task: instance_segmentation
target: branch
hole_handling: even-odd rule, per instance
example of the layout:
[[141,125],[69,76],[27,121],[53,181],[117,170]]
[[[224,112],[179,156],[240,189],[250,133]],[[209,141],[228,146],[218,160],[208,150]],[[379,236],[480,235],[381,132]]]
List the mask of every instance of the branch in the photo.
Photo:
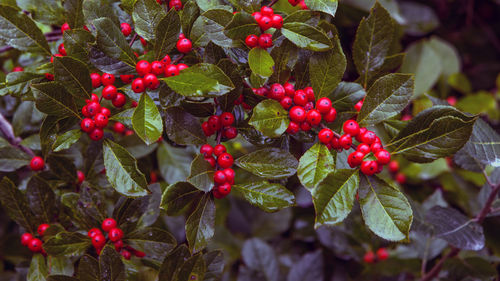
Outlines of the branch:
[[14,132],[11,124],[6,120],[4,116],[0,113],[0,131],[5,137],[8,142],[13,146],[23,151],[29,155],[33,157],[36,155],[31,149],[20,144],[22,140],[14,135]]
[[176,64],[184,58],[185,54],[182,54],[173,61],[172,62],[173,66],[174,65]]
[[271,7],[279,1],[277,0],[273,0],[273,2],[272,0],[268,6]]
[[460,252],[460,249],[456,248],[453,247],[451,251],[449,252],[444,256],[442,258],[431,270],[420,279],[420,281],[429,281],[434,279],[439,273],[443,265],[446,260],[455,256]]
[[137,38],[138,34],[137,36],[137,33],[135,33],[129,44],[130,48],[131,47]]
[[496,185],[497,186],[493,185],[492,184],[488,177],[486,176],[488,184],[492,187],[492,190],[485,204],[485,205],[480,212],[476,217],[474,220],[480,224],[482,223],[488,214],[492,211],[491,207],[497,197],[498,193],[500,190],[500,183]]

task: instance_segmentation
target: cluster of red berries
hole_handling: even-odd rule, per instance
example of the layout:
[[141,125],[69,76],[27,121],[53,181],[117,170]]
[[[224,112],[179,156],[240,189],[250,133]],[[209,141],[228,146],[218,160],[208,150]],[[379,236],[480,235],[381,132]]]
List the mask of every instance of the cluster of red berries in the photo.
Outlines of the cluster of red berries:
[[394,180],[400,184],[405,184],[407,180],[406,175],[399,171],[399,162],[396,160],[394,160],[390,162],[388,166],[388,169],[392,176],[393,176]]
[[30,162],[30,168],[34,171],[40,171],[44,169],[44,162],[43,158],[39,157],[40,156],[36,156],[32,158]]
[[243,94],[242,94],[234,101],[234,105],[241,105],[243,109],[248,110],[252,109],[252,107],[245,102],[245,98]]
[[134,134],[134,131],[126,128],[125,125],[119,122],[115,122],[112,128],[115,133],[120,134],[126,136],[128,136]]
[[43,255],[47,255],[42,247],[43,243],[41,239],[46,231],[50,226],[50,225],[45,223],[40,225],[39,225],[37,229],[38,237],[40,238],[37,238],[30,233],[26,233],[22,234],[21,239],[21,244],[29,248],[30,251],[34,253],[42,253]]
[[218,116],[214,115],[209,117],[208,120],[202,123],[202,128],[204,133],[207,137],[212,135],[218,132],[222,134],[225,139],[231,139],[235,138],[238,134],[237,129],[233,125],[235,121],[235,118],[233,114],[229,112],[224,112]]
[[[102,90],[102,96],[104,99],[111,100],[113,105],[118,108],[123,107],[126,103],[126,96],[123,94],[118,92],[116,87],[114,84],[116,79],[113,74],[105,73],[101,75],[97,73],[91,73],[90,78],[91,76],[92,86],[93,88],[97,88],[101,86],[101,85],[105,87]],[[120,76],[122,80],[127,78],[122,78],[123,74],[122,76]],[[91,97],[94,98],[94,93]]]
[[302,8],[300,9],[307,10],[308,8],[308,7],[304,1],[305,0],[288,0],[288,1],[292,6],[296,6],[298,5]]
[[179,75],[180,71],[189,67],[187,65],[182,63],[177,65],[171,63],[171,59],[169,55],[167,55],[160,61],[154,61],[150,63],[148,61],[144,60],[139,61],[136,65],[136,71],[140,77],[134,79],[131,86],[133,91],[136,93],[140,93],[144,92],[147,88],[153,90],[157,88],[160,84],[160,83],[157,77],[161,75],[168,77]]
[[374,263],[378,261],[383,261],[389,258],[389,254],[385,248],[380,248],[376,251],[376,255],[373,251],[370,251],[366,252],[363,258],[363,261],[366,263]]
[[[125,245],[122,239],[124,235],[123,231],[117,227],[117,222],[112,218],[106,218],[102,223],[101,227],[103,231],[107,233],[108,238],[114,245],[116,251],[120,253],[124,258],[128,260],[134,255],[137,257],[141,258],[145,256],[145,253],[137,250],[127,245]],[[93,228],[89,230],[87,235],[92,239],[92,244],[96,250],[98,256],[106,244],[106,237],[99,228]]]
[[[178,11],[182,9],[183,8],[183,4],[182,4],[181,0],[169,0],[168,3],[169,9],[175,8]],[[164,2],[166,3],[167,1],[160,0],[156,0],[159,5],[160,3],[160,5]]]
[[[266,6],[262,6],[260,12],[254,12],[252,15],[256,21],[263,32],[271,28],[281,29],[283,25],[283,19],[281,15],[275,14],[273,8]],[[246,36],[245,42],[248,47],[253,48],[258,46],[264,49],[269,48],[273,46],[272,38],[272,34],[263,33],[259,36],[253,34]]]
[[[204,156],[205,160],[209,162],[212,167],[216,167],[217,169],[214,174],[214,180],[215,186],[213,192],[215,198],[221,199],[227,196],[231,191],[231,186],[234,184],[235,174],[234,170],[231,168],[234,162],[234,160],[231,154],[227,153],[225,145],[219,144],[214,147],[208,144],[204,144],[200,149],[200,153]],[[217,160],[214,158],[217,157]]]
[[[103,138],[104,133],[103,128],[106,127],[109,121],[109,117],[111,114],[110,110],[100,105],[98,96],[96,94],[92,94],[91,100],[87,100],[87,104],[82,108],[82,113],[85,118],[81,121],[80,125],[82,131],[86,132],[92,140],[97,141]],[[103,90],[103,97],[107,98],[106,97]]]

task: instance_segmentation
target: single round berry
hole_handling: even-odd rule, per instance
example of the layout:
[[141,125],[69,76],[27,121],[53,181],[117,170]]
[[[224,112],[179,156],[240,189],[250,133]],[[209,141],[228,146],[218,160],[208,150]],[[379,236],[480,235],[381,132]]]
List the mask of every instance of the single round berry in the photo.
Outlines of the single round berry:
[[252,48],[257,47],[259,43],[259,39],[256,35],[252,34],[250,35],[248,35],[245,40],[245,44],[250,48]]
[[369,251],[364,255],[363,260],[366,263],[374,263],[375,261],[375,254],[371,251]]
[[98,228],[93,228],[89,230],[87,234],[88,237],[92,238],[96,235],[98,234],[102,235],[102,233],[100,229]]
[[89,132],[91,132],[95,127],[95,123],[92,119],[88,118],[84,118],[81,122],[81,130],[88,133]]
[[283,27],[283,19],[281,15],[278,15],[276,14],[271,17],[271,24],[273,28],[280,29]]
[[177,65],[177,66],[179,72],[183,70],[188,68],[188,65],[184,64],[185,63],[181,63]]
[[213,115],[214,116],[210,116],[207,121],[210,127],[213,131],[216,131],[220,129],[221,127],[221,118],[219,116]]
[[378,260],[382,261],[386,260],[389,256],[389,254],[385,248],[379,248],[376,253]]
[[140,60],[136,65],[136,70],[138,74],[138,75],[143,76],[151,72],[151,66],[149,62],[144,60]]
[[353,168],[358,166],[362,164],[364,156],[365,156],[362,152],[356,151],[355,151],[350,154],[349,155],[347,160],[350,167]]
[[233,124],[235,120],[235,118],[233,114],[229,112],[225,112],[220,115],[221,124],[224,126],[229,126]]
[[291,97],[293,97],[295,93],[295,89],[293,84],[287,82],[283,85],[284,87],[286,96]]
[[109,231],[108,235],[109,239],[113,242],[115,242],[121,240],[123,236],[123,231],[119,228],[113,228]]
[[220,195],[222,195],[222,197],[226,197],[231,191],[231,185],[229,183],[225,183],[217,187],[217,190]]
[[342,148],[346,150],[350,148],[352,144],[352,137],[346,133],[339,138],[339,144]]
[[97,73],[91,73],[90,76],[92,84],[93,89],[94,88],[97,88],[101,86],[101,76]]
[[274,10],[271,7],[267,6],[262,6],[260,11],[262,15],[267,16],[271,16],[274,14]]
[[272,85],[270,89],[270,98],[275,100],[280,101],[285,97],[285,91],[284,87],[280,84],[278,83],[276,83]]
[[363,105],[363,100],[362,100],[358,102],[357,102],[354,107],[355,111],[360,112]]
[[93,116],[100,112],[101,108],[100,104],[97,102],[93,101],[88,104],[87,103],[86,109],[89,115],[92,116]]
[[203,122],[201,128],[202,126],[203,133],[204,131],[205,136],[207,136],[207,137],[212,135],[216,132],[213,130],[212,129],[208,123],[209,122]]
[[287,128],[286,132],[293,135],[294,134],[298,133],[300,129],[300,128],[299,124],[293,121],[292,120],[289,124],[288,128]]
[[376,136],[374,132],[370,131],[366,131],[361,137],[361,142],[365,143],[369,145],[370,145],[375,142],[376,138]]
[[169,3],[169,8],[171,9],[173,8],[178,11],[182,9],[183,5],[181,1],[182,0],[170,0]]
[[179,40],[176,45],[178,51],[182,53],[188,53],[191,51],[192,47],[192,43],[189,39],[185,38]]
[[259,23],[259,22],[261,19],[263,15],[262,15],[260,11],[258,12],[256,12],[252,13],[252,15],[257,23]]
[[100,249],[106,244],[106,240],[105,236],[101,233],[96,233],[92,238],[92,244],[96,249]]
[[41,157],[37,156],[36,156],[34,157],[33,157],[30,163],[30,166],[33,171],[39,171],[43,169],[44,167],[44,161]]
[[200,153],[204,155],[204,157],[208,157],[213,155],[214,150],[212,146],[208,144],[203,144],[205,145],[202,145],[200,149]]
[[94,118],[94,120],[96,128],[102,128],[106,127],[109,121],[108,117],[105,115],[101,113],[98,113]]
[[28,233],[24,233],[23,235],[22,233],[21,240],[21,244],[25,246],[28,246],[31,240],[34,238],[32,234]]
[[103,73],[101,77],[101,81],[103,85],[107,86],[109,85],[113,85],[115,81],[115,76],[112,74],[107,73]]
[[224,172],[220,170],[219,170],[214,173],[214,182],[218,184],[222,184],[226,182],[227,181],[226,176]]
[[85,179],[85,175],[82,171],[78,170],[77,173],[77,178],[78,184],[81,184]]
[[164,64],[164,66],[170,65],[171,63],[171,59],[169,55],[167,54],[161,61],[162,64]]
[[316,126],[320,124],[322,119],[320,112],[314,109],[312,109],[307,113],[306,118],[307,122],[312,126]]
[[369,153],[370,153],[371,149],[370,146],[364,143],[362,143],[357,146],[356,150],[364,154],[365,155]]
[[290,119],[298,123],[305,121],[306,117],[306,112],[304,108],[300,106],[295,106],[291,108],[290,113]]
[[159,79],[158,81],[157,76],[151,73],[150,74],[146,74],[143,79],[145,84],[149,89],[153,90],[157,88],[160,84]]
[[121,26],[120,24],[122,34],[126,37],[130,35],[132,31],[132,29],[130,25],[129,24],[124,22],[125,23],[121,23]]
[[318,100],[316,104],[316,108],[321,114],[325,114],[329,113],[332,106],[331,100],[329,98],[323,97]]
[[234,184],[235,177],[235,173],[233,169],[229,168],[227,168],[223,170],[224,175],[225,173],[226,178],[226,182],[227,182],[232,185],[233,184]]
[[36,253],[37,252],[41,252],[42,250],[42,246],[43,242],[39,239],[38,238],[35,238],[31,239],[28,245],[29,250]]
[[280,102],[281,106],[285,109],[289,109],[292,105],[293,103],[292,98],[291,98],[287,96],[283,98]]
[[70,30],[71,29],[68,23],[66,21],[61,27],[61,31],[63,34],[66,30]]
[[334,135],[331,129],[325,128],[318,133],[318,137],[319,141],[325,144],[330,143],[334,137]]
[[305,106],[308,102],[308,101],[307,97],[304,91],[300,90],[296,91],[294,96],[293,99],[294,103],[299,106]]
[[50,73],[46,73],[44,74],[46,79],[50,81],[53,81],[54,79],[54,75]]
[[315,97],[313,88],[311,87],[307,87],[304,89],[304,93],[305,92],[308,99],[308,101],[313,102],[315,101]]
[[370,147],[371,152],[375,154],[384,149],[383,148],[383,147],[381,143],[379,142],[375,142],[371,144]]
[[40,225],[39,225],[37,229],[37,232],[39,236],[43,236],[45,232],[50,226],[50,225],[45,223]]
[[116,97],[117,93],[117,88],[113,85],[109,85],[105,87],[104,87],[102,91],[102,94],[103,98],[108,100],[112,100]]
[[[129,260],[130,260],[132,256],[130,252],[126,250],[124,250],[121,252],[121,256],[122,255],[124,259]],[[172,0],[171,2],[173,2]]]
[[95,128],[91,133],[90,131],[89,136],[92,140],[96,141],[98,141],[103,138],[104,133],[102,129],[98,128]]
[[115,247],[115,250],[119,252],[121,251],[124,246],[123,240],[119,240],[117,241],[116,241],[113,243]]
[[300,125],[300,129],[303,131],[307,131],[311,130],[312,127],[310,123],[306,121],[304,123],[303,121]]
[[158,76],[159,75],[163,75],[165,71],[165,65],[161,62],[157,61],[153,61],[151,64],[151,70],[153,74]]
[[327,122],[330,123],[335,121],[337,114],[336,109],[332,107],[329,112],[323,115],[323,119]]
[[108,117],[112,114],[111,113],[109,109],[105,107],[101,107],[100,110],[100,112],[98,112]]
[[144,252],[137,250],[134,249],[133,253],[136,257],[141,258],[145,257],[146,255]]
[[126,129],[125,125],[119,122],[115,122],[117,123],[114,123],[113,127],[113,131],[119,134],[123,134],[124,133]]
[[339,138],[335,137],[334,137],[330,143],[330,144],[332,148],[337,150],[340,149],[341,149],[340,143],[339,142]]
[[217,157],[221,156],[222,154],[226,153],[226,147],[224,145],[220,144],[219,144],[214,147],[214,155]]
[[232,155],[228,153],[223,153],[218,157],[217,162],[220,167],[224,169],[226,168],[230,168],[233,165],[234,161]]
[[270,16],[264,15],[261,12],[262,16],[258,22],[257,22],[260,27],[264,32],[272,27],[272,20]]
[[208,156],[210,157],[205,157],[205,160],[213,167],[217,166],[216,165],[216,161],[214,157],[212,156]]
[[358,142],[362,142],[362,138],[361,140],[362,135],[363,135],[368,131],[365,127],[361,127],[360,130],[359,134],[355,136],[355,137]]
[[361,165],[361,172],[369,176],[374,175],[378,170],[378,165],[376,161],[370,160],[368,161],[363,161]]
[[139,78],[135,78],[137,79],[134,79],[131,85],[132,90],[136,93],[140,93],[144,92],[144,91],[146,87],[144,80],[145,79]]
[[117,224],[116,220],[115,220],[112,218],[106,218],[102,223],[101,227],[105,232],[109,232],[111,229],[116,228]]
[[167,65],[165,69],[165,76],[168,77],[175,76],[179,75],[179,70],[177,66],[175,65]]
[[96,102],[99,103],[99,98],[97,94],[93,93],[91,94],[91,98],[89,102],[88,103],[92,102]]
[[401,183],[401,185],[406,183],[407,179],[405,175],[405,174],[402,173],[400,172],[396,174],[395,179],[400,185]]
[[13,72],[20,72],[24,71],[24,68],[20,66],[17,66],[13,68],[12,71]]
[[354,137],[355,136],[356,136],[359,134],[360,128],[357,122],[353,120],[347,120],[343,125],[343,129],[344,133],[348,134]]
[[67,52],[66,51],[63,43],[61,43],[58,47],[58,49],[59,53],[63,56],[67,56]]
[[270,34],[262,34],[259,38],[259,45],[260,47],[265,49],[269,48],[273,46],[272,35]]
[[399,170],[399,163],[395,160],[394,160],[390,162],[388,168],[389,172],[393,173],[397,173]]
[[232,126],[227,126],[229,127],[224,127],[223,132],[223,137],[227,139],[233,139],[237,137],[238,133],[237,129],[236,128]]
[[118,107],[116,108],[123,107],[125,105],[126,101],[126,99],[125,95],[121,93],[117,93],[117,94],[113,100],[112,101],[113,106]]

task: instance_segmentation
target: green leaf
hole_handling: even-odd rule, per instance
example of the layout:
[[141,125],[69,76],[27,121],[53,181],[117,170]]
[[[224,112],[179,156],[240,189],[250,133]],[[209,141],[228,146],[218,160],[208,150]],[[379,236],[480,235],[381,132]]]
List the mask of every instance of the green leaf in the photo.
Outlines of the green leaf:
[[138,250],[145,252],[149,258],[159,260],[163,260],[167,254],[176,246],[176,241],[174,237],[168,232],[164,230],[157,228],[149,227],[147,228],[141,228],[127,234],[124,242],[129,245]]
[[190,38],[191,30],[193,26],[194,23],[199,16],[200,15],[200,11],[195,1],[193,0],[188,0],[184,5],[182,11],[182,16],[180,21],[181,23],[180,25],[182,30],[184,34],[187,38]]
[[329,14],[334,17],[337,9],[338,4],[338,0],[305,0],[305,3],[310,10],[315,11],[320,11]]
[[343,221],[348,215],[352,209],[359,184],[359,179],[358,170],[352,169],[339,169],[328,174],[322,181],[317,184],[313,194],[313,201],[316,212],[315,223],[315,229],[323,225],[335,225]]
[[0,38],[6,45],[11,46],[22,51],[31,52],[41,52],[50,57],[51,53],[50,48],[42,32],[37,26],[34,21],[21,11],[13,7],[5,5],[0,5]]
[[101,71],[106,73],[115,74],[113,75],[134,74],[135,66],[117,59],[111,57],[106,54],[96,46],[92,46],[89,53],[89,57],[91,64]]
[[241,251],[242,258],[245,265],[251,270],[255,272],[258,272],[265,277],[257,280],[264,280],[268,281],[275,280],[279,280],[279,276],[280,272],[279,267],[279,263],[273,248],[266,244],[265,242],[258,238],[253,238],[246,241],[245,242]]
[[311,79],[311,84],[317,99],[328,96],[337,86],[342,78],[346,69],[347,62],[341,46],[338,37],[335,37],[333,49],[326,52],[316,53],[311,57],[309,65],[309,72]]
[[413,218],[413,213],[410,204],[404,195],[397,189],[381,179],[377,177],[370,177],[364,175],[360,175],[359,200],[363,217],[366,225],[377,235],[385,239],[392,241],[399,241],[408,238],[409,232]]
[[133,52],[121,31],[109,18],[100,18],[93,21],[95,28],[96,26],[97,34],[96,41],[98,46],[100,50],[113,59],[122,61],[130,66],[135,68],[137,60]]
[[206,269],[205,261],[202,253],[201,252],[186,260],[178,273],[178,281],[204,280],[205,273]]
[[292,265],[288,274],[287,281],[317,280],[324,280],[324,267],[323,254],[321,250],[317,250],[314,252],[308,253],[303,256],[296,262]]
[[163,124],[161,116],[159,111],[155,103],[147,93],[143,93],[141,97],[132,117],[132,121],[133,127],[138,136],[148,145],[156,143],[161,136],[163,132]]
[[412,75],[406,74],[389,74],[377,80],[369,89],[361,110],[358,115],[357,120],[360,125],[365,126],[374,125],[397,115],[409,104],[413,95],[413,87],[414,79]]
[[271,52],[271,56],[275,63],[273,75],[270,77],[271,81],[276,81],[279,83],[284,84],[290,77],[291,73],[291,69],[295,63],[295,59],[298,53],[298,48],[292,43],[288,40],[284,40],[279,47],[274,47]]
[[47,241],[43,245],[43,247],[48,254],[52,256],[60,256],[75,257],[84,254],[87,250],[92,244],[90,238],[82,234],[75,232],[59,232],[58,234],[52,237]]
[[8,178],[4,177],[0,183],[0,201],[2,205],[3,209],[9,217],[21,226],[25,228],[29,233],[35,233],[36,229],[35,225],[36,223],[35,218],[31,210],[25,197],[19,189],[17,189],[13,182]]
[[274,63],[273,59],[269,53],[265,49],[259,48],[253,48],[248,55],[248,62],[251,70],[256,74],[260,75],[264,77],[270,77],[273,73],[273,69]]
[[178,182],[171,185],[163,192],[160,207],[166,211],[167,215],[171,216],[175,216],[180,214],[185,208],[190,206],[194,202],[200,200],[204,193],[191,184],[187,182]]
[[310,191],[312,191],[316,185],[318,183],[324,179],[335,167],[333,157],[329,150],[327,146],[320,143],[315,143],[310,149],[306,151],[300,159],[297,171],[297,175],[302,185]]
[[75,129],[66,132],[63,134],[58,136],[56,140],[52,146],[53,151],[56,152],[67,149],[69,148],[79,140],[81,136],[81,130],[79,129]]
[[43,76],[40,74],[33,73],[25,71],[20,72],[14,72],[8,73],[5,79],[5,88],[0,89],[0,96],[8,94],[17,96],[21,96],[27,94],[30,90],[30,84],[38,82]]
[[472,129],[477,117],[473,116],[468,116],[453,107],[447,106],[435,106],[421,112],[410,121],[406,127],[399,132],[399,133],[386,147],[392,154],[401,154],[411,161],[423,163],[424,162],[430,162],[435,159],[448,156],[458,151],[467,141],[471,135]]
[[186,259],[187,259],[191,256],[189,250],[184,243],[178,246],[171,252],[166,256],[160,268],[158,276],[158,280],[167,281],[171,281],[178,280],[177,275],[181,269]]
[[77,171],[72,159],[69,158],[62,155],[54,154],[50,154],[46,161],[50,167],[51,171],[55,172],[57,177],[61,179],[72,183],[77,181],[76,177]]
[[54,72],[56,81],[60,82],[67,90],[70,94],[82,100],[90,98],[92,90],[92,82],[90,78],[90,74],[89,70],[86,65],[82,62],[78,60],[68,56],[64,57],[55,57],[54,62]]
[[56,82],[48,82],[39,84],[31,85],[31,88],[36,99],[36,106],[38,110],[49,115],[59,116],[59,118],[72,116],[75,117],[80,118],[73,96],[69,94],[66,90],[60,83]]
[[63,8],[60,1],[54,0],[49,0],[40,2],[36,0],[18,0],[17,3],[22,10],[29,12],[32,19],[38,22],[48,25],[60,25],[65,22],[64,15],[65,10]]
[[124,148],[116,143],[106,139],[104,143],[104,165],[106,169],[106,175],[108,180],[117,192],[126,196],[133,197],[143,196],[146,195],[147,183],[145,176],[138,168],[136,159]]
[[[170,9],[167,15],[163,16],[159,22],[154,32],[156,36],[155,53],[156,60],[160,60],[169,52],[175,47],[178,40],[178,35],[180,31],[180,17],[175,9]],[[150,0],[154,2],[154,0]]]
[[31,261],[30,266],[28,271],[27,280],[32,281],[45,281],[49,273],[49,270],[46,264],[45,259],[42,254],[36,254],[32,257]]
[[154,41],[156,38],[156,31],[159,26],[159,24],[166,15],[163,8],[154,0],[137,0],[134,6],[132,14],[132,18],[134,22],[134,27],[137,34],[142,37],[148,41]]
[[19,149],[13,147],[9,145],[10,146],[0,147],[0,171],[5,172],[12,172],[24,166],[29,165],[32,157]]
[[325,33],[321,30],[317,28],[302,22],[285,22],[281,31],[284,36],[289,40],[299,47],[302,48],[313,51],[318,51],[320,52],[330,50],[333,46],[332,42]]
[[187,179],[188,182],[192,184],[201,191],[208,192],[212,189],[213,185],[213,178],[215,170],[210,164],[209,162],[204,159],[203,155],[199,154],[193,161],[191,165],[191,171],[190,175]]
[[113,5],[106,0],[83,0],[83,11],[85,20],[88,25],[92,24],[94,20],[101,18],[106,18],[110,19],[113,24],[117,27],[121,24],[113,9]]
[[485,91],[480,91],[475,94],[468,95],[462,98],[457,102],[456,106],[459,110],[473,114],[479,114],[493,112],[497,111],[497,104],[495,96],[489,92]]
[[83,13],[83,4],[84,0],[67,0],[63,2],[64,8],[64,10],[68,24],[73,28],[80,27],[84,26],[85,21]]
[[224,33],[230,38],[236,40],[245,40],[248,35],[255,34],[259,34],[260,29],[254,17],[247,13],[243,12],[239,12],[234,15],[232,20],[229,23],[224,29]]
[[[207,41],[211,41],[217,45],[223,47],[229,48],[234,46],[236,43],[224,34],[224,27],[228,25],[233,18],[232,9],[227,6],[222,6],[214,9],[207,10],[203,13],[199,19],[201,19],[203,24],[200,29],[196,30],[196,21],[195,21],[191,34],[193,41],[194,46],[201,45],[196,42],[201,40],[199,32]],[[198,1],[197,3],[201,10],[204,10]]]
[[125,281],[126,279],[125,267],[121,259],[121,255],[116,251],[114,247],[108,244],[103,250],[99,257],[100,280]]
[[233,190],[240,194],[251,204],[267,212],[275,212],[285,208],[293,206],[295,203],[295,199],[294,194],[285,187],[279,184],[271,183],[264,181],[259,182],[253,182],[235,185],[233,185]]
[[126,109],[110,117],[110,120],[116,121],[121,123],[123,124],[127,127],[133,127],[132,121],[132,117],[135,110],[135,108],[128,108],[130,109]]
[[199,201],[198,205],[191,215],[187,218],[185,227],[186,233],[186,237],[191,251],[196,252],[200,251],[205,248],[214,235],[215,231],[215,204],[210,194],[205,194],[201,200]]
[[191,154],[187,152],[185,148],[179,148],[168,145],[164,142],[160,142],[157,151],[158,168],[163,179],[165,179],[167,183],[171,184],[176,182],[185,180],[189,176],[190,172],[190,167],[192,159]]
[[29,181],[27,185],[27,189],[26,194],[29,204],[30,208],[37,217],[38,219],[47,223],[54,221],[57,217],[59,211],[56,205],[56,197],[48,182],[36,175],[32,177]]
[[216,251],[211,251],[204,254],[204,258],[206,267],[205,278],[204,276],[204,281],[216,281],[221,279],[224,268],[225,263],[224,262],[224,256],[223,252],[219,250],[214,250]]
[[82,281],[74,277],[72,277],[65,275],[50,275],[49,277],[48,275],[47,281]]
[[202,131],[200,121],[192,115],[186,112],[180,107],[170,107],[165,110],[165,126],[166,132],[169,138],[173,141],[178,144],[190,144],[201,145],[206,143],[206,137]]
[[372,74],[376,72],[383,64],[391,44],[394,32],[394,25],[390,15],[384,7],[377,2],[372,8],[369,17],[362,19],[357,30],[353,48],[353,58],[356,68],[361,76],[362,83],[366,89],[368,81]]
[[95,41],[95,39],[90,32],[82,29],[73,29],[69,30],[66,30],[63,35],[64,44],[66,52],[72,57],[81,61],[85,63],[89,63],[89,51],[88,44],[89,44]]
[[281,106],[279,102],[270,99],[266,99],[258,104],[254,109],[251,117],[248,123],[256,129],[261,132],[266,136],[273,138],[276,138],[282,135],[286,130],[290,122],[287,111]]
[[99,264],[97,260],[91,256],[89,255],[84,255],[81,259],[79,263],[78,270],[78,279],[81,281],[99,281],[100,271]]
[[295,174],[297,170],[298,162],[296,158],[286,150],[282,150],[278,148],[265,148],[245,155],[239,158],[235,162],[235,164],[244,169],[258,176],[269,179],[280,179],[289,177]]
[[364,89],[360,84],[349,82],[340,82],[332,94],[329,96],[332,101],[332,105],[338,112],[349,111],[353,111],[355,104],[366,96],[366,93]]

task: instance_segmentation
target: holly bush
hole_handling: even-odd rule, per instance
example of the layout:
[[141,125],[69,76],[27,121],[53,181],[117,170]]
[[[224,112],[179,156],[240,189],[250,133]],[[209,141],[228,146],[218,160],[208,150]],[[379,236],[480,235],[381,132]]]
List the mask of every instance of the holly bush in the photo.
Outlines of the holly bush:
[[181,0],[0,0],[0,63],[5,73],[0,74],[0,203],[1,280],[271,280],[493,280],[498,273],[499,230],[500,150],[498,95],[494,90],[498,63],[498,20],[494,16],[498,5],[493,1],[434,1],[433,7],[421,2],[308,0]]

